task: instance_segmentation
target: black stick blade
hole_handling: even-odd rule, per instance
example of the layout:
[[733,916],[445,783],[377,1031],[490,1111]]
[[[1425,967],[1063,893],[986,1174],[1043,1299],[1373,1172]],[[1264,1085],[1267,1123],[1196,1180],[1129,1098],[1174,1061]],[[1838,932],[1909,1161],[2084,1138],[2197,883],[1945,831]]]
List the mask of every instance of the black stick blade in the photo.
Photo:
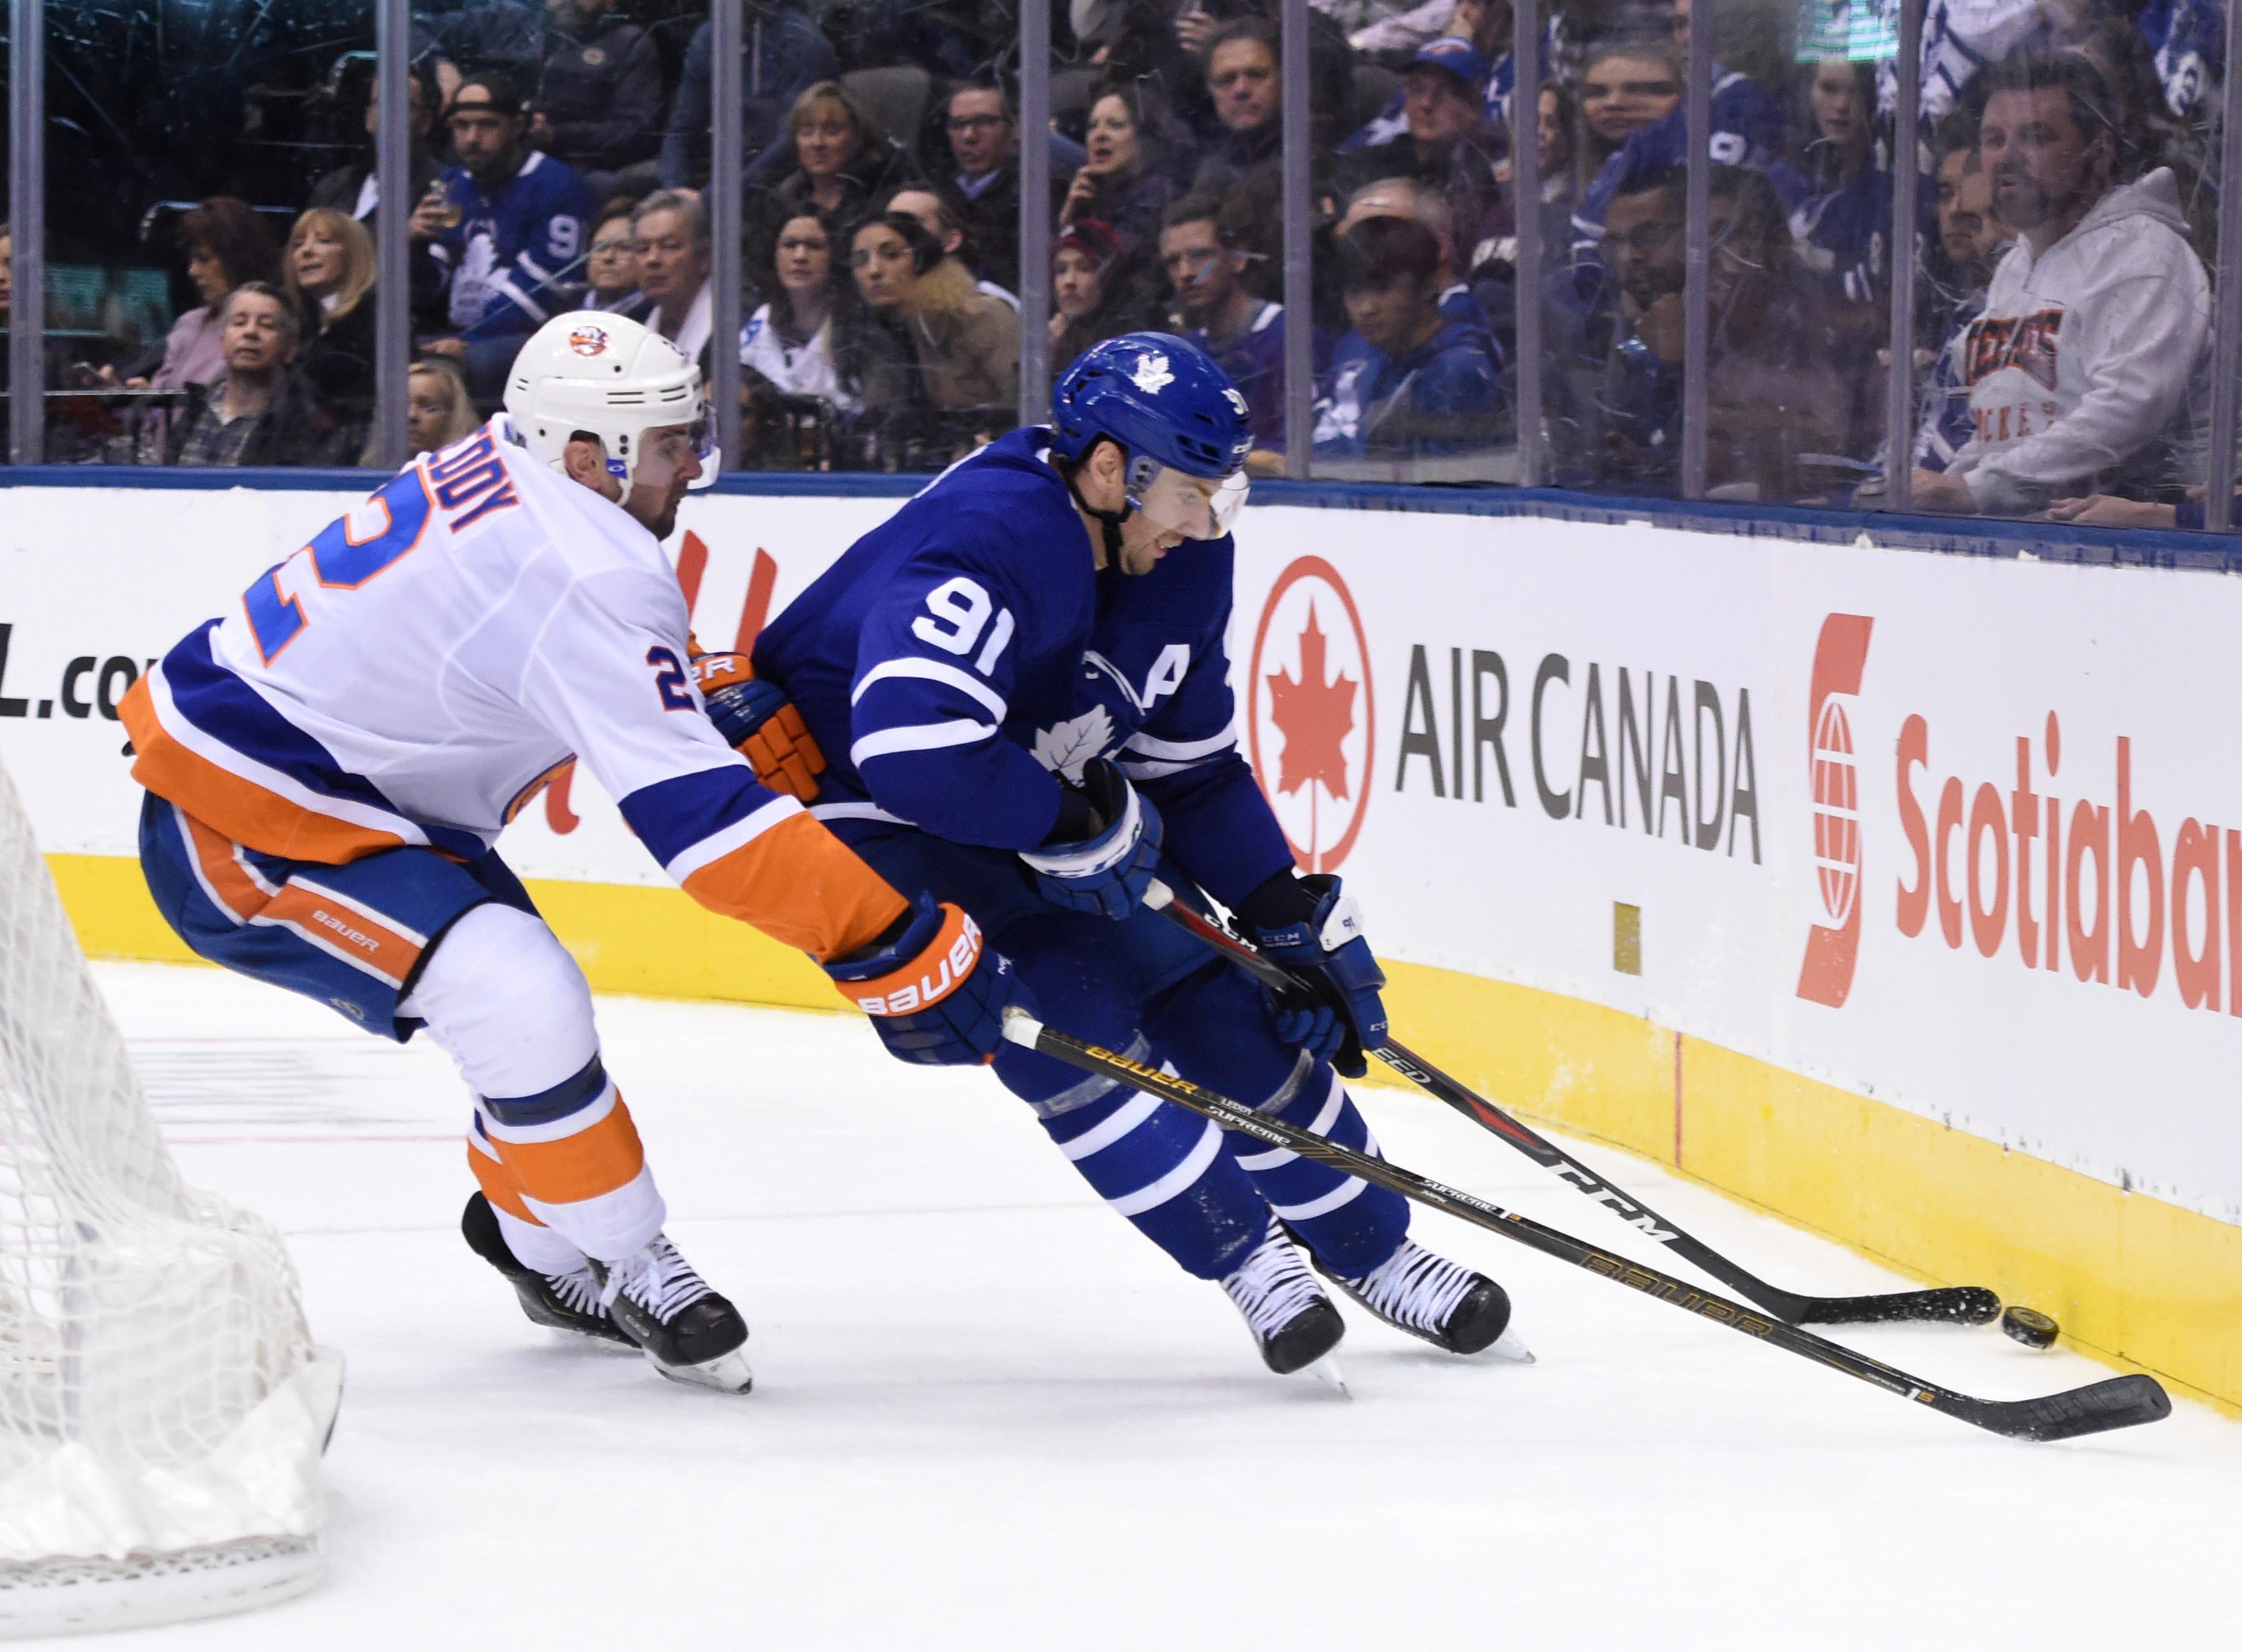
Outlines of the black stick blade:
[[1998,1295],[1981,1286],[1937,1288],[1862,1296],[1805,1299],[1804,1309],[1793,1318],[1796,1324],[1859,1324],[1906,1321],[1937,1321],[1973,1325],[1989,1323],[1999,1316],[2003,1306]]
[[2135,1373],[2069,1391],[2030,1400],[2006,1401],[1969,1400],[1945,1407],[1980,1427],[2012,1438],[2046,1441],[2084,1436],[2160,1420],[2169,1415],[2172,1407],[2168,1394],[2152,1377]]

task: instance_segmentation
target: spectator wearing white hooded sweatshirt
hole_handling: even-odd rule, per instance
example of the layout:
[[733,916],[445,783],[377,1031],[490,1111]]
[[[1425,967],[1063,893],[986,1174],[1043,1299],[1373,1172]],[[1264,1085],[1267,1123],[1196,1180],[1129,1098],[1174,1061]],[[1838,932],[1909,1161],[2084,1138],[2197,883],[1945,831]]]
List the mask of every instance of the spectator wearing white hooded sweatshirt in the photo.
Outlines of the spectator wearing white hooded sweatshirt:
[[1914,502],[1927,511],[2016,515],[2040,510],[2058,497],[2106,492],[2136,493],[2168,480],[2172,455],[2185,442],[2187,414],[2211,331],[2209,279],[2187,240],[2172,171],[2159,167],[2131,185],[2114,183],[2121,144],[2111,118],[2117,106],[2098,70],[2083,57],[2029,50],[2005,60],[1992,71],[1978,139],[1981,163],[1992,181],[1994,211],[2018,238],[1994,272],[1983,314],[1969,327],[1961,353],[1974,430],[1943,474],[1918,469],[1913,477]]

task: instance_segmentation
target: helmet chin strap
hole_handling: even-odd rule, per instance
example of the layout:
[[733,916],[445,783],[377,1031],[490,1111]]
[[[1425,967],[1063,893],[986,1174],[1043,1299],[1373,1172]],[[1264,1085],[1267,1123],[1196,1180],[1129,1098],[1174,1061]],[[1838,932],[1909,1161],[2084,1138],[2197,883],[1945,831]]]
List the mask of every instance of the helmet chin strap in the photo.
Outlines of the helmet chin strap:
[[1123,545],[1122,527],[1136,504],[1124,492],[1124,506],[1118,511],[1101,510],[1089,504],[1079,491],[1077,478],[1081,464],[1067,467],[1063,473],[1071,497],[1080,510],[1101,523],[1106,561],[1111,567],[1120,567]]

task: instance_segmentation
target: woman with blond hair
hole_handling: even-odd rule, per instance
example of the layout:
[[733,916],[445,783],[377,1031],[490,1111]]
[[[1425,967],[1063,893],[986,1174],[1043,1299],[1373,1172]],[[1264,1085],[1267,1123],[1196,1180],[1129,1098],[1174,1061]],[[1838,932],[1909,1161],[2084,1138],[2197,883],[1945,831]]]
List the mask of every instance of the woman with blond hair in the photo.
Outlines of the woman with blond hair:
[[352,449],[372,420],[376,358],[374,306],[371,301],[376,270],[372,238],[364,225],[344,212],[330,208],[312,208],[299,217],[289,236],[282,262],[286,289],[302,319],[305,344],[299,365],[319,401],[352,437]]
[[918,180],[919,171],[908,151],[883,131],[872,113],[853,92],[837,82],[827,81],[810,85],[795,100],[786,124],[792,165],[761,199],[753,260],[758,265],[769,262],[784,223],[813,209],[830,214],[844,236],[850,236],[895,190]]
[[[481,423],[459,365],[446,357],[426,356],[413,361],[409,370],[407,413],[408,454],[414,457],[446,447],[473,433]],[[369,435],[358,463],[364,467],[377,467],[376,436]]]

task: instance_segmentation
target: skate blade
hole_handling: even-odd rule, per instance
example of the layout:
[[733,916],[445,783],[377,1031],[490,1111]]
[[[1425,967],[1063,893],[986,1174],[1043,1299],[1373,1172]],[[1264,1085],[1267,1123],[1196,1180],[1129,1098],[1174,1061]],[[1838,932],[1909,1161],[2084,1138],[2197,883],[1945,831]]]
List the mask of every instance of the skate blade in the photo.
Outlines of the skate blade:
[[1351,1400],[1352,1396],[1342,1368],[1335,1353],[1328,1353],[1314,1361],[1306,1368],[1304,1374],[1311,1375],[1322,1386],[1335,1393],[1339,1398]]
[[1536,1364],[1538,1360],[1531,1349],[1512,1331],[1507,1330],[1496,1341],[1482,1351],[1478,1357],[1498,1360],[1525,1365]]
[[648,1354],[648,1361],[666,1379],[688,1386],[698,1386],[725,1393],[744,1394],[751,1391],[753,1378],[742,1347],[697,1365],[670,1366]]

